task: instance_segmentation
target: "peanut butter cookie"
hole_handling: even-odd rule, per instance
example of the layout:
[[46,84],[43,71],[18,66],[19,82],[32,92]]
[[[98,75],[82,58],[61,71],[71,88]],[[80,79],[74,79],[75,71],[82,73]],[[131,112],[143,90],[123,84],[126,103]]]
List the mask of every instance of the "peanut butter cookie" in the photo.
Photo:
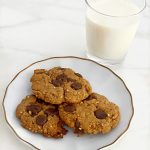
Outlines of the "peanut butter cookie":
[[32,85],[32,90],[35,96],[43,100],[52,104],[61,104],[62,102],[73,103],[77,103],[88,97],[91,94],[92,90],[92,89],[88,81],[83,78],[81,74],[74,72],[72,69],[66,68],[55,67],[49,70],[39,69],[38,69],[34,71],[34,74],[31,79]]
[[86,133],[90,134],[107,133],[111,131],[111,129],[115,128],[119,122],[120,118],[120,116],[119,107],[115,104],[109,101],[108,100],[107,98],[101,95],[94,93],[92,93],[88,98],[81,102],[77,104],[69,104],[65,103],[59,106],[59,114],[61,118],[65,123],[65,124],[74,129],[74,132],[78,134]]
[[27,96],[26,98],[22,100],[22,102],[17,106],[16,113],[17,118],[21,121],[21,125],[25,128],[32,132],[38,133],[42,134],[47,137],[60,138],[62,138],[67,132],[68,131],[64,128],[63,127],[64,124],[63,123],[59,117],[58,112],[58,106],[54,105],[52,105],[41,100],[36,98],[37,97],[30,95],[32,96]]

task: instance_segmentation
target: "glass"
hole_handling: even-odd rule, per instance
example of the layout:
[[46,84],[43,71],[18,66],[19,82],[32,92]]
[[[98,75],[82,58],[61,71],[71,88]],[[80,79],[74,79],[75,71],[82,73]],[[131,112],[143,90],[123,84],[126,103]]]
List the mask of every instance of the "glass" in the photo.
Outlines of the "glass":
[[86,32],[87,50],[86,54],[88,58],[89,58],[102,63],[115,64],[120,63],[124,58],[127,52],[128,48],[131,43],[133,39],[139,24],[141,15],[146,6],[146,1],[144,0],[85,0],[87,5],[86,10]]

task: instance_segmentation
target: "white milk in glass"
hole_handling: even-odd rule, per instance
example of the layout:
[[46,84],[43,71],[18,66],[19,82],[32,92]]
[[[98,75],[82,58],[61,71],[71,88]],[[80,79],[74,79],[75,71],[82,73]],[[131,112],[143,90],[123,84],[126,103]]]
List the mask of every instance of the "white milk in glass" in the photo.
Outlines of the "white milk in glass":
[[139,22],[139,16],[137,15],[132,15],[139,12],[139,8],[131,1],[127,0],[93,0],[90,4],[91,7],[87,7],[86,18],[86,35],[88,51],[89,54],[99,57],[103,59],[120,60],[124,57],[127,51],[128,47],[134,36],[138,26]]

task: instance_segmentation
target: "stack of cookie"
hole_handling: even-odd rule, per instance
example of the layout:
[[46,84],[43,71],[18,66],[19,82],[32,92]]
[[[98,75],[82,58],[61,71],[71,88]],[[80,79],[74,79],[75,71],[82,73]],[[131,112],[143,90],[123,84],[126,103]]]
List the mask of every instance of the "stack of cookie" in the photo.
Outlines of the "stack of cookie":
[[66,125],[74,129],[74,133],[81,134],[92,134],[105,133],[109,132],[112,128],[116,127],[119,122],[120,118],[119,107],[115,104],[111,102],[105,97],[96,93],[92,93],[92,89],[88,81],[82,77],[82,75],[73,71],[74,70],[67,68],[55,67],[49,70],[41,69],[35,70],[33,75],[31,79],[33,95],[26,96],[18,106],[17,105],[16,114],[17,118],[21,121],[21,125],[32,132],[36,132],[42,134],[47,137],[62,138],[68,131],[63,127]]

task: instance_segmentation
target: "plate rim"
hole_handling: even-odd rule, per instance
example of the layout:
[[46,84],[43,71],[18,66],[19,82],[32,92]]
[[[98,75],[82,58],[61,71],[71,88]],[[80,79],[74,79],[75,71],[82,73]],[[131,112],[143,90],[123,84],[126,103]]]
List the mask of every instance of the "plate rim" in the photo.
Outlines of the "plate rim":
[[69,58],[73,58],[83,60],[90,61],[98,65],[99,66],[104,68],[108,70],[118,78],[123,84],[129,94],[131,102],[132,112],[132,113],[127,126],[125,130],[118,135],[116,139],[112,142],[97,149],[98,150],[105,148],[112,145],[113,144],[120,139],[120,137],[126,133],[129,128],[134,115],[134,108],[132,95],[129,89],[123,79],[118,75],[111,69],[110,68],[95,61],[90,59],[76,56],[57,56],[55,57],[51,57],[37,61],[34,62],[29,65],[23,69],[18,72],[12,79],[8,84],[6,87],[3,98],[2,102],[2,106],[4,114],[4,117],[7,124],[11,129],[18,139],[29,146],[37,150],[41,150],[40,149],[36,147],[36,146],[29,142],[24,139],[18,135],[18,134],[15,130],[13,126],[9,122],[7,118],[5,106],[5,100],[8,90],[8,89],[11,84],[17,77],[17,76],[27,69],[34,65],[35,64],[49,60],[53,59],[57,59],[64,58],[64,59]]

